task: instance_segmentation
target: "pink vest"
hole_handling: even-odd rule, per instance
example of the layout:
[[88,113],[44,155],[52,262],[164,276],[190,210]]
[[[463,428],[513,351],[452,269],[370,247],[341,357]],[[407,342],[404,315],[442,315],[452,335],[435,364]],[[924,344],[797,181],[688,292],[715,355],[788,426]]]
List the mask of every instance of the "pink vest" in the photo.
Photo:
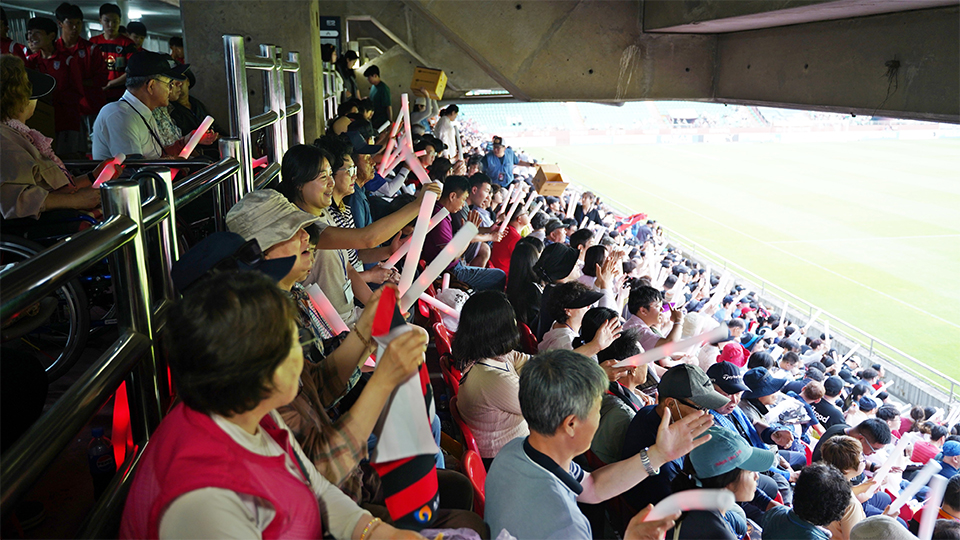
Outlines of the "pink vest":
[[[318,502],[310,487],[289,473],[285,466],[285,456],[266,457],[250,452],[237,443],[208,416],[191,409],[180,403],[169,413],[150,440],[137,468],[134,480],[125,505],[119,538],[158,538],[160,520],[164,511],[178,496],[203,488],[219,488],[256,496],[269,501],[276,511],[276,515],[264,532],[262,538],[319,538],[323,535]],[[259,424],[298,463],[295,453],[289,442],[288,431],[279,428],[268,414]]]

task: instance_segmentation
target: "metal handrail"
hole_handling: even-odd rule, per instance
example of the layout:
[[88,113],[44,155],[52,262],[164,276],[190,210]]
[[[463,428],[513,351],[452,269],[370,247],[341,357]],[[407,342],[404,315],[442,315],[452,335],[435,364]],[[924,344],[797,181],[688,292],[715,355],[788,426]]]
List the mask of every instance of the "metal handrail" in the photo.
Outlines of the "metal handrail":
[[188,204],[237,172],[240,168],[238,160],[232,157],[228,157],[184,179],[175,185],[174,192],[177,208]]
[[0,475],[3,479],[2,494],[0,498],[0,513],[6,517],[14,504],[39,477],[77,433],[110,398],[136,363],[151,347],[149,338],[136,332],[125,332],[111,350],[104,353],[94,365],[89,368],[41,418],[6,451],[0,464]]
[[[196,158],[192,159],[127,159],[123,162],[124,167],[132,167],[136,168],[152,166],[165,167],[177,166],[181,168],[194,167],[198,166],[203,167],[210,165],[209,159],[201,159]],[[93,169],[101,163],[101,160],[62,160],[67,169]]]
[[55,291],[67,281],[76,277],[82,272],[134,238],[137,232],[136,224],[131,220],[123,216],[116,216],[75,235],[15,266],[0,273],[0,279],[3,283],[3,298],[0,307],[0,320],[5,320],[20,310],[36,302]]
[[275,111],[272,110],[250,118],[250,131],[255,132],[265,128],[271,126],[280,120],[279,114]]
[[286,107],[284,111],[285,111],[284,116],[285,118],[289,118],[300,113],[302,110],[302,105],[298,103],[294,103]]
[[254,184],[255,189],[261,189],[280,175],[281,165],[277,163],[272,163],[255,177]]
[[245,64],[247,69],[262,70],[271,70],[275,68],[275,65],[272,58],[269,58],[261,56],[250,55],[245,57]]

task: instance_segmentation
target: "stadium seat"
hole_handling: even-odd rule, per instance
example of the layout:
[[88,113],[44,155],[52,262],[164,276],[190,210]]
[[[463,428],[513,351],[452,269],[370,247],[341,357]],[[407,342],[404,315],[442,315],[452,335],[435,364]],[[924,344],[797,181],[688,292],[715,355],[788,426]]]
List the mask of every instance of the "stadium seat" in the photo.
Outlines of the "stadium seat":
[[803,443],[806,458],[806,462],[807,466],[812,465],[812,457],[813,451],[810,445],[801,441],[802,445]]
[[465,423],[460,415],[457,405],[457,396],[453,396],[450,401],[450,412],[462,435],[464,445],[468,451],[476,452],[479,457],[479,449],[471,430]]
[[538,353],[538,341],[529,327],[525,324],[518,321],[517,323],[520,336],[520,344],[522,351],[533,356]]
[[440,356],[439,361],[444,380],[447,385],[450,389],[453,396],[456,396],[459,390],[461,375],[460,371],[452,365],[450,354]]
[[435,341],[437,352],[440,357],[451,354],[451,337],[449,332],[442,322],[435,322],[432,326],[435,336]]
[[486,470],[479,454],[469,449],[464,454],[461,463],[462,471],[469,479],[474,491],[473,509],[476,514],[482,518],[484,516],[485,496],[485,486]]

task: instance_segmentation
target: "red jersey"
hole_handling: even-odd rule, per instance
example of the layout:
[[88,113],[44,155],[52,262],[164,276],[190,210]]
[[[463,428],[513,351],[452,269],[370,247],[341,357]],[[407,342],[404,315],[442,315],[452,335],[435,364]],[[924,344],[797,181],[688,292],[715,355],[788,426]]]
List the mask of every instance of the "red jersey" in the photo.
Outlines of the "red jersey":
[[68,55],[73,56],[75,61],[79,63],[83,84],[81,88],[90,109],[82,112],[86,114],[96,114],[105,103],[102,88],[107,82],[108,73],[103,56],[93,43],[82,38],[72,47],[66,47],[61,37],[54,42],[57,50],[62,51]]
[[16,42],[9,38],[0,38],[0,54],[11,54],[19,57],[22,59],[26,59],[25,50],[26,52],[26,46]]
[[[129,38],[120,35],[111,40],[106,39],[104,34],[91,37],[90,41],[100,52],[105,63],[108,81],[113,80],[124,74],[128,58],[137,51],[137,45]],[[105,91],[106,101],[116,101],[121,97],[124,91],[124,87],[120,87]]]
[[509,274],[510,259],[517,243],[521,238],[520,234],[513,225],[508,225],[506,229],[506,234],[500,242],[496,242],[492,244],[489,266],[493,268],[497,268]]
[[52,98],[54,109],[55,128],[57,132],[66,131],[81,131],[81,113],[89,108],[82,90],[82,77],[79,62],[73,57],[61,51],[56,50],[50,58],[43,58],[41,51],[27,57],[26,63],[27,67],[52,76],[56,81],[56,86],[53,91]]

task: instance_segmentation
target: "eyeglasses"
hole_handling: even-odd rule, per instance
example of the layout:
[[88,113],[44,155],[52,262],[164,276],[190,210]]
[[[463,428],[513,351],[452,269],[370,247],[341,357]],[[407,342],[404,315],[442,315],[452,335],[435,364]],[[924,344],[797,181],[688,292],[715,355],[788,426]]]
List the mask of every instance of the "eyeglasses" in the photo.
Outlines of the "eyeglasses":
[[156,78],[156,77],[153,79],[167,86],[169,88],[167,89],[171,89],[180,81],[176,81],[172,79],[168,80],[160,79],[162,78]]
[[871,443],[865,438],[867,437],[862,437],[861,440],[871,451],[871,453],[876,453],[877,450],[873,447]]
[[358,169],[357,166],[351,166],[353,167],[339,169],[338,172],[344,171],[348,173],[349,176],[353,176],[356,175]]
[[683,404],[688,407],[692,408],[698,411],[702,411],[706,410],[706,409],[695,404],[689,402],[684,399],[675,398],[676,400],[677,401]]

